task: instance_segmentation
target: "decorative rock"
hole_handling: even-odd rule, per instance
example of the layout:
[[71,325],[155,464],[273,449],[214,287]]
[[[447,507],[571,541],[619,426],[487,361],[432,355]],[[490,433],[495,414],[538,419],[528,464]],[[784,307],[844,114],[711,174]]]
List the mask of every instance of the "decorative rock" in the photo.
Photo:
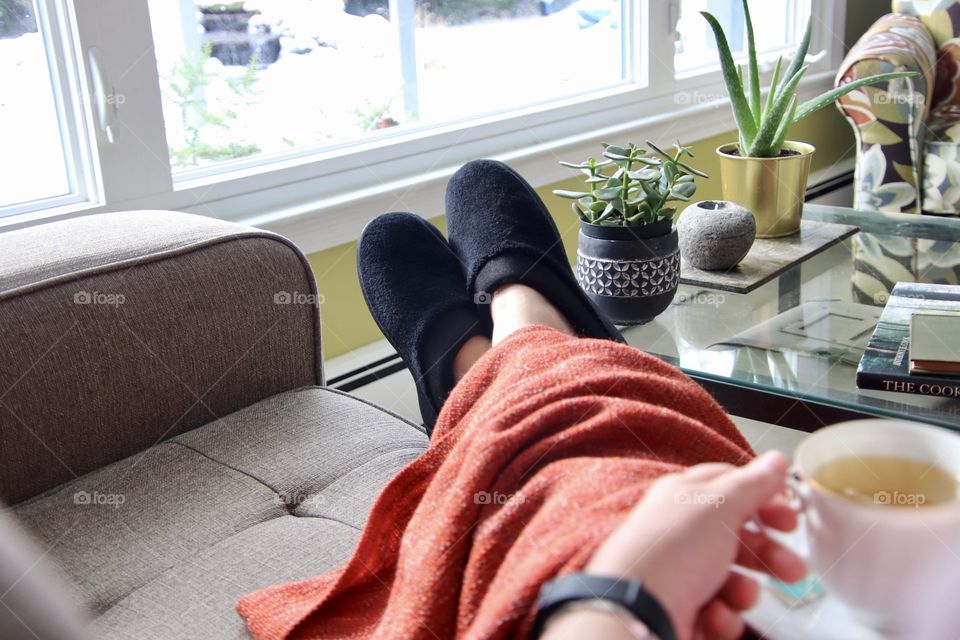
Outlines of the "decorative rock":
[[754,216],[750,211],[735,203],[726,201],[701,201],[691,205],[681,214],[678,226],[680,251],[683,259],[699,269],[706,270],[727,270],[733,268],[746,256],[753,244],[756,234],[756,224]]

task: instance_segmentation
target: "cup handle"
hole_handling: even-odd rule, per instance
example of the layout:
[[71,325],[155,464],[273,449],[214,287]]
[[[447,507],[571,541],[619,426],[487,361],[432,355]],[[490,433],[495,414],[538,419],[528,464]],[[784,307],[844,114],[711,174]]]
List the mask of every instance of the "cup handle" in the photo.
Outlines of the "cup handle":
[[786,479],[786,483],[789,493],[788,499],[791,506],[800,513],[804,513],[808,511],[810,491],[809,485],[805,481],[799,470],[794,467],[789,470]]

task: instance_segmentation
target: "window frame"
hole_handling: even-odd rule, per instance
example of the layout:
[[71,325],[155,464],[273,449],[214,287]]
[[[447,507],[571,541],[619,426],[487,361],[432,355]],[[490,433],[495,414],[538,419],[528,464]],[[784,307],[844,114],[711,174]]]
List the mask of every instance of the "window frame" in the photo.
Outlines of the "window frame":
[[[494,157],[520,164],[536,186],[569,176],[557,163],[558,157],[578,157],[578,149],[594,148],[599,140],[628,138],[640,141],[652,136],[693,141],[734,128],[718,66],[688,77],[674,78],[674,39],[680,0],[625,0],[624,34],[630,79],[620,86],[521,109],[414,131],[385,131],[361,142],[313,153],[299,152],[229,171],[200,172],[176,181],[169,165],[147,0],[37,0],[58,9],[75,26],[71,51],[63,52],[69,68],[72,54],[80,94],[78,126],[72,135],[92,151],[85,165],[85,188],[74,201],[17,212],[0,211],[0,231],[63,217],[130,209],[179,209],[283,232],[309,252],[354,240],[366,221],[383,210],[401,208],[439,216],[443,181],[462,163],[475,157]],[[808,0],[815,18],[811,52],[828,51],[825,57],[812,65],[801,87],[801,95],[825,90],[844,55],[843,32],[847,0]],[[95,121],[93,106],[97,104],[89,57],[93,48],[101,62],[100,84],[126,99],[113,115],[118,139],[109,143]]]

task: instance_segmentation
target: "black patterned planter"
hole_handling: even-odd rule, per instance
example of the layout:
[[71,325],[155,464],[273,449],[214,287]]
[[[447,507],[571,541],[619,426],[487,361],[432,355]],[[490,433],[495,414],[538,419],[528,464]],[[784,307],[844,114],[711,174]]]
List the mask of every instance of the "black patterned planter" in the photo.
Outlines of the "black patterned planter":
[[650,225],[621,227],[595,225],[581,221],[577,259],[577,277],[580,285],[594,303],[617,325],[634,325],[647,323],[668,308],[677,290],[680,274],[680,257],[677,232],[670,219],[666,219]]

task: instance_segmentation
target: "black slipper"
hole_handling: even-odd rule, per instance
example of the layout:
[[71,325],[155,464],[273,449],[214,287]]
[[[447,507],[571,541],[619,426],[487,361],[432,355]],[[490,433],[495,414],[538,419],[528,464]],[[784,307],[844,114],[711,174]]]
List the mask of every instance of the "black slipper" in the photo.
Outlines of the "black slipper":
[[557,228],[545,205],[529,184],[505,164],[490,160],[477,160],[464,165],[449,181],[446,192],[446,217],[451,246],[463,261],[468,292],[477,302],[482,316],[488,320],[490,296],[500,286],[513,283],[525,284],[545,296],[565,317],[579,336],[626,342],[619,331],[592,303],[580,287],[569,263]]
[[443,403],[453,386],[453,361],[461,346],[472,336],[490,334],[467,293],[461,263],[439,230],[422,218],[408,213],[387,213],[370,222],[363,231],[358,246],[358,272],[363,296],[379,328],[407,365],[415,381],[424,425],[430,435]]

